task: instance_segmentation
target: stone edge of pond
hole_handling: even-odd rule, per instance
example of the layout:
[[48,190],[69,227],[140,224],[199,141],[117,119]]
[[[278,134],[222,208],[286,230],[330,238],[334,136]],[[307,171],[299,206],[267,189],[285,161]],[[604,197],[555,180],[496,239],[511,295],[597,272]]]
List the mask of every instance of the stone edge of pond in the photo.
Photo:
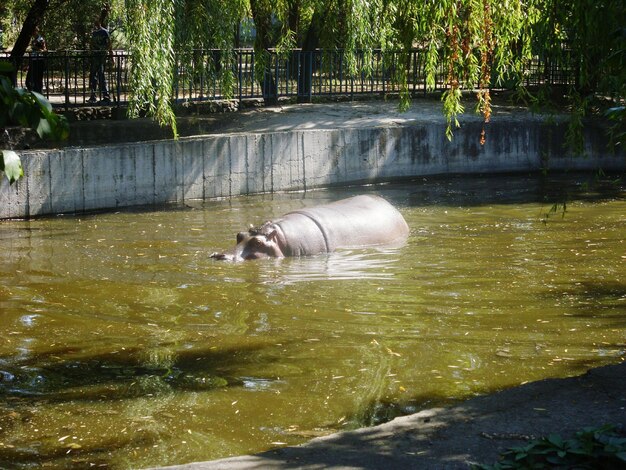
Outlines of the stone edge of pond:
[[246,469],[340,468],[395,469],[426,468],[465,469],[476,463],[491,464],[496,462],[499,454],[508,448],[523,445],[531,439],[555,433],[568,438],[585,427],[597,427],[607,424],[620,425],[626,430],[626,361],[618,364],[594,368],[579,376],[561,379],[547,379],[522,385],[491,394],[470,399],[453,406],[429,409],[373,427],[338,433],[314,439],[302,445],[280,448],[253,455],[246,455],[217,460],[154,468],[184,470],[219,469],[227,470]]

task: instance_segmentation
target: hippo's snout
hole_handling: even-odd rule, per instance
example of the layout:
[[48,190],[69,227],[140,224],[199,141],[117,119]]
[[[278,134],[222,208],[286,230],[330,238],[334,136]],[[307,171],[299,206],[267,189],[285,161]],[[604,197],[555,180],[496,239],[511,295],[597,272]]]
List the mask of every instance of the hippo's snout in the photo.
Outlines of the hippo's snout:
[[209,256],[209,257],[217,260],[230,261],[236,261],[236,258],[234,254],[230,253],[219,253],[215,252]]
[[237,244],[234,249],[224,253],[213,253],[210,257],[218,260],[237,261],[284,257],[283,254],[277,242],[277,228],[272,222],[267,222],[259,228],[252,228],[247,232],[239,232],[237,235]]

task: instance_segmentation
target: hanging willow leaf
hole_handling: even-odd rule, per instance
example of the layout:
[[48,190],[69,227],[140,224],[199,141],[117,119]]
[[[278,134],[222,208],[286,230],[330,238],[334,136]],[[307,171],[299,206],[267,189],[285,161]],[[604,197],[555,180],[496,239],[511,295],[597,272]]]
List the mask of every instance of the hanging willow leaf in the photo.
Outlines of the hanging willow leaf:
[[12,184],[16,181],[23,176],[23,170],[20,159],[16,152],[9,150],[1,150],[2,156],[0,160],[0,172],[4,172],[4,173],[10,184]]

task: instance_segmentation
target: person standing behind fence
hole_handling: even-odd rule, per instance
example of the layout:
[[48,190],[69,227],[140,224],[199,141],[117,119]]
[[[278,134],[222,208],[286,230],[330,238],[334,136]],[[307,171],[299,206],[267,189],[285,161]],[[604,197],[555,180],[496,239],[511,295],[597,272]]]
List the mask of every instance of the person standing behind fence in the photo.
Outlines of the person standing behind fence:
[[39,32],[38,26],[37,28],[36,26],[32,36],[28,71],[26,77],[26,87],[30,90],[42,94],[43,92],[43,78],[46,68],[46,64],[44,55],[47,50],[45,39]]
[[106,81],[105,70],[107,55],[112,56],[112,52],[109,31],[102,26],[101,20],[96,20],[94,24],[95,28],[92,34],[90,44],[91,52],[90,83],[91,95],[87,103],[96,103],[97,99],[96,95],[98,86],[102,95],[102,100],[98,103],[107,104],[111,102],[109,92]]

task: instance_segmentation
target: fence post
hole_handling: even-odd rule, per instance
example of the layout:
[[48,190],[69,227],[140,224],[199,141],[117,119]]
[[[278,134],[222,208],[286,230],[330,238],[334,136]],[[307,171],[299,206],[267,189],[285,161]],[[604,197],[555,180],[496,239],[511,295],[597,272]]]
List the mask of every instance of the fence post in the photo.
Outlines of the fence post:
[[[354,75],[353,71],[349,71],[350,77],[350,100],[353,101],[354,99]],[[356,54],[358,53],[354,52],[352,53],[355,54],[354,58],[353,56],[353,61],[356,61]]]
[[274,70],[275,82],[275,104],[278,104],[279,96],[280,95],[279,88],[279,56],[277,53],[273,53],[275,54],[275,65]]
[[117,107],[120,108],[121,88],[121,76],[122,62],[122,58],[121,54],[117,53],[116,54],[116,95]]
[[68,53],[66,49],[64,52],[64,58],[65,82],[64,86],[65,90],[65,111],[69,111],[70,99],[70,69]]
[[297,91],[297,101],[301,103],[310,103],[312,100],[312,90],[313,82],[312,78],[313,62],[313,51],[304,51],[302,50],[298,52],[298,71],[297,82],[298,86]]
[[242,102],[243,86],[242,57],[241,49],[236,51],[237,56],[238,70],[238,79],[239,105],[239,109],[241,109]]
[[254,49],[250,54],[250,58],[251,72],[250,70],[251,78],[251,97],[254,97],[254,86],[256,82],[255,77],[256,73],[255,68],[255,54]]

